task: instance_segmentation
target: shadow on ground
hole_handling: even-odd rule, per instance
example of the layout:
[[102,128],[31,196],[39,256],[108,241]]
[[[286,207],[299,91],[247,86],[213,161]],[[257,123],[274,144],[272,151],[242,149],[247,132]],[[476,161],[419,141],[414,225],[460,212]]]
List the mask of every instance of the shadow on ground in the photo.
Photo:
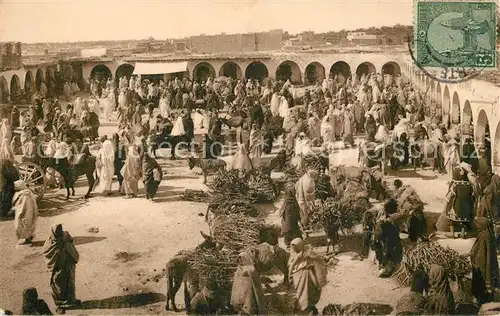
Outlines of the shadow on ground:
[[[105,238],[107,237],[84,236],[77,236],[73,238],[74,245],[80,245],[97,242],[107,239]],[[45,241],[33,241],[32,243],[32,247],[41,247],[43,246]]]
[[165,295],[159,293],[150,292],[146,293],[142,293],[119,296],[110,297],[105,299],[99,300],[91,300],[82,302],[80,306],[76,306],[72,309],[76,310],[79,309],[83,310],[98,309],[113,309],[130,308],[142,306],[160,302],[165,301]]
[[183,188],[179,187],[169,186],[160,186],[157,192],[154,200],[156,203],[167,202],[172,202],[181,201],[181,199],[183,192]]
[[65,198],[65,193],[62,195],[55,193],[50,195],[44,196],[42,200],[39,203],[39,217],[50,217],[60,215],[64,213],[72,211],[76,211],[85,205],[87,201],[81,197],[71,197],[67,201]]

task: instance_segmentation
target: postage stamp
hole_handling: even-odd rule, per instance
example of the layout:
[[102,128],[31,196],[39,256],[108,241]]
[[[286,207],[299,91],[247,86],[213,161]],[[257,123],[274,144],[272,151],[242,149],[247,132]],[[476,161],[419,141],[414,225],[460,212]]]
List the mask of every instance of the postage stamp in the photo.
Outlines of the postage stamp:
[[496,1],[437,1],[415,0],[414,49],[416,62],[420,67],[458,69],[495,69],[497,65],[497,55],[496,48],[497,30]]

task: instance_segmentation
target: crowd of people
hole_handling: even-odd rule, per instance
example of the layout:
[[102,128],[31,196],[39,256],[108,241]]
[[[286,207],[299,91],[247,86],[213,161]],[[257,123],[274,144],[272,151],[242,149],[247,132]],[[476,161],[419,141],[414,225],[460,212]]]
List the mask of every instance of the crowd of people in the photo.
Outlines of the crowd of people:
[[[165,173],[157,161],[157,151],[167,142],[171,147],[171,157],[176,158],[175,145],[185,142],[188,152],[198,149],[189,145],[194,141],[195,129],[206,128],[201,159],[212,160],[223,156],[223,125],[236,129],[237,150],[227,168],[244,171],[263,168],[262,155],[271,151],[274,140],[281,135],[284,152],[291,152],[293,166],[307,170],[304,157],[316,151],[329,155],[338,153],[337,141],[341,140],[345,147],[356,147],[355,134],[366,133],[365,141],[386,144],[391,141],[406,142],[413,126],[415,139],[430,139],[443,145],[444,165],[450,177],[446,208],[442,220],[454,234],[457,224],[466,231],[477,228],[478,236],[471,252],[473,294],[481,304],[492,300],[498,283],[497,242],[493,224],[500,216],[500,199],[499,176],[492,174],[485,146],[481,146],[481,157],[474,163],[464,161],[457,151],[461,136],[457,129],[449,129],[449,122],[444,122],[436,107],[403,76],[384,75],[372,73],[346,78],[340,75],[319,82],[299,97],[297,88],[288,81],[237,80],[228,78],[209,78],[204,82],[182,79],[154,82],[134,76],[118,78],[116,87],[112,77],[105,82],[90,79],[90,98],[82,99],[79,95],[73,102],[65,104],[40,94],[26,112],[13,107],[10,118],[2,120],[0,128],[0,161],[12,161],[15,155],[40,164],[44,158],[51,158],[66,166],[63,178],[67,182],[73,169],[89,160],[91,155],[88,144],[98,141],[99,147],[95,160],[99,191],[105,196],[112,195],[114,176],[119,182],[118,192],[128,198],[139,196],[139,181],[143,181],[146,199],[153,201]],[[296,294],[298,310],[318,314],[316,306],[327,277],[321,274],[321,260],[301,238],[315,204],[315,170],[309,168],[293,187],[287,188],[281,211],[283,236],[291,255],[289,263],[290,275]],[[55,304],[61,309],[79,304],[75,294],[75,269],[79,256],[69,233],[60,224],[52,227],[43,254],[52,273],[50,283]],[[410,297],[403,297],[397,307],[401,313],[421,314],[425,310],[433,314],[452,314],[456,311],[448,279],[442,266],[431,266],[428,288],[413,283]],[[14,215],[18,245],[30,244],[33,238],[38,212],[36,198],[22,179],[13,182],[11,201],[3,200],[2,215]],[[262,286],[255,276],[255,268],[246,258],[240,258],[232,303],[246,313],[262,313]],[[397,208],[395,200],[387,200],[377,215],[378,221],[393,228],[394,234],[377,239],[381,261],[389,261],[396,265],[402,249],[398,226],[391,219]],[[25,291],[26,305],[22,310],[44,314],[48,313],[46,304],[39,301],[36,288]],[[101,120],[118,120],[118,131],[110,138],[98,135]],[[77,89],[68,83],[63,87],[66,100]],[[407,163],[411,155],[407,151],[401,161]],[[230,117],[219,115],[224,108]]]

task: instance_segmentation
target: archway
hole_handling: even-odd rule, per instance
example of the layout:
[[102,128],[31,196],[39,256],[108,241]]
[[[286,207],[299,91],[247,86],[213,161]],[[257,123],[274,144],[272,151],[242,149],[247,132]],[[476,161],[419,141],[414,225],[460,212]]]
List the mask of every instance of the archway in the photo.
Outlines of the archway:
[[269,73],[267,68],[262,62],[258,61],[253,61],[253,62],[249,64],[246,68],[245,73],[245,78],[250,79],[257,79],[261,81],[269,76]]
[[30,100],[31,95],[34,91],[34,83],[33,76],[31,72],[32,71],[27,71],[25,76],[24,89],[27,99],[28,103]]
[[442,106],[442,95],[440,83],[438,81],[436,88],[436,92],[435,96],[436,102],[439,108],[440,107]]
[[494,172],[498,174],[500,167],[500,122],[499,122],[496,129],[495,134],[495,141],[493,147],[494,151],[493,160],[493,164],[497,170],[494,170]]
[[45,83],[47,90],[48,97],[49,96],[53,96],[53,93],[54,79],[49,69],[49,68],[46,69],[45,78]]
[[399,64],[393,61],[390,61],[383,65],[382,70],[382,74],[390,74],[394,76],[397,76],[401,74],[401,70]]
[[302,83],[301,76],[301,71],[299,67],[295,62],[291,61],[284,61],[277,67],[276,74],[276,80],[280,80],[285,81],[290,80],[291,83],[296,84],[300,84]]
[[473,122],[473,118],[472,109],[469,100],[466,100],[464,104],[462,118],[461,130],[463,134],[467,134],[471,132],[471,126]]
[[193,79],[199,82],[206,81],[210,77],[215,78],[216,74],[215,70],[212,65],[206,62],[202,62],[198,64],[194,67],[193,74]]
[[319,81],[323,81],[325,78],[325,69],[323,65],[318,62],[313,62],[308,65],[307,66],[305,70],[305,84],[309,85],[313,85]]
[[4,77],[0,77],[0,103],[4,104],[8,102],[8,85],[7,81]]
[[361,77],[363,75],[367,75],[371,73],[375,73],[376,72],[376,68],[375,67],[372,63],[368,62],[363,62],[357,67],[356,71],[356,75],[359,77]]
[[73,70],[73,76],[72,80],[76,82],[81,90],[84,90],[85,88],[85,80],[83,74],[83,64],[81,63],[75,64],[75,62],[72,66]]
[[225,62],[221,67],[219,72],[219,76],[229,77],[235,79],[240,79],[242,76],[242,71],[238,64],[234,62]]
[[330,69],[330,77],[334,78],[336,75],[340,79],[340,83],[345,81],[351,76],[351,72],[350,65],[347,63],[343,61],[339,61],[335,63],[334,63]]
[[133,73],[135,67],[133,65],[126,63],[124,63],[117,68],[115,74],[115,79],[117,83],[120,78],[125,77],[129,80]]
[[[443,95],[442,104],[443,116],[448,116],[450,111],[450,94],[448,86],[445,86],[444,92]],[[446,123],[446,121],[442,121],[445,123]]]
[[107,80],[107,79],[112,77],[112,73],[110,69],[106,66],[102,64],[97,64],[99,65],[94,66],[91,71],[90,76],[92,79],[96,79],[100,81]]
[[43,71],[42,69],[38,69],[36,73],[35,80],[35,86],[37,90],[39,90],[41,85],[42,84],[44,80],[44,76]]
[[476,144],[484,144],[485,142],[486,137],[489,136],[489,124],[487,115],[485,111],[481,110],[478,115],[474,133],[474,137]]
[[431,80],[430,83],[430,87],[428,93],[428,97],[430,101],[435,101],[435,90],[436,86],[434,80]]
[[459,124],[460,122],[460,102],[459,97],[457,92],[454,92],[452,99],[451,108],[451,123],[454,124]]
[[11,101],[14,105],[17,102],[21,94],[21,85],[20,80],[18,76],[14,74],[11,79],[10,86],[10,91]]

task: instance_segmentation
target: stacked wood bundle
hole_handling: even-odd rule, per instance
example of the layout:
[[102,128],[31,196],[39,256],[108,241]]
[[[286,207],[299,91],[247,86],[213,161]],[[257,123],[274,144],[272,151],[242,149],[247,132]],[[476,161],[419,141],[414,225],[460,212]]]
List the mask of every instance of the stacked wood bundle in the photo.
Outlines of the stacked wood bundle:
[[188,260],[189,268],[202,278],[205,282],[216,286],[218,291],[225,292],[230,292],[232,284],[234,273],[237,267],[236,262],[237,256],[238,255],[231,251],[224,251],[204,250],[200,249],[190,254]]
[[422,240],[417,243],[415,247],[407,249],[404,252],[403,258],[400,267],[393,277],[401,286],[409,286],[410,284],[412,273],[421,267],[428,274],[431,264],[437,264],[442,266],[446,271],[448,276],[453,280],[459,280],[471,272],[471,266],[467,258],[460,256],[458,252],[448,247],[444,248],[436,242],[432,242],[427,240]]
[[254,203],[265,203],[273,201],[277,197],[276,190],[272,180],[269,175],[257,170],[245,173],[242,173],[237,170],[221,170],[216,173],[213,182],[210,186],[213,195],[223,195],[227,198],[231,199],[244,197],[249,199]]
[[319,204],[313,211],[310,218],[310,229],[317,230],[323,229],[328,232],[330,227],[338,227],[345,235],[352,234],[355,226],[360,223],[364,212],[372,206],[368,200],[369,199],[348,197],[340,197],[342,198],[335,199],[331,198]]
[[260,234],[260,229],[262,220],[257,218],[246,216],[243,214],[230,213],[226,215],[216,217],[212,223],[210,228],[212,235],[221,246],[231,251],[238,253],[248,246],[259,244]]
[[222,215],[239,214],[243,214],[247,216],[253,217],[257,217],[259,214],[257,210],[253,205],[252,201],[249,197],[241,195],[221,194],[217,194],[212,197],[208,207],[209,211],[213,213],[216,217]]

